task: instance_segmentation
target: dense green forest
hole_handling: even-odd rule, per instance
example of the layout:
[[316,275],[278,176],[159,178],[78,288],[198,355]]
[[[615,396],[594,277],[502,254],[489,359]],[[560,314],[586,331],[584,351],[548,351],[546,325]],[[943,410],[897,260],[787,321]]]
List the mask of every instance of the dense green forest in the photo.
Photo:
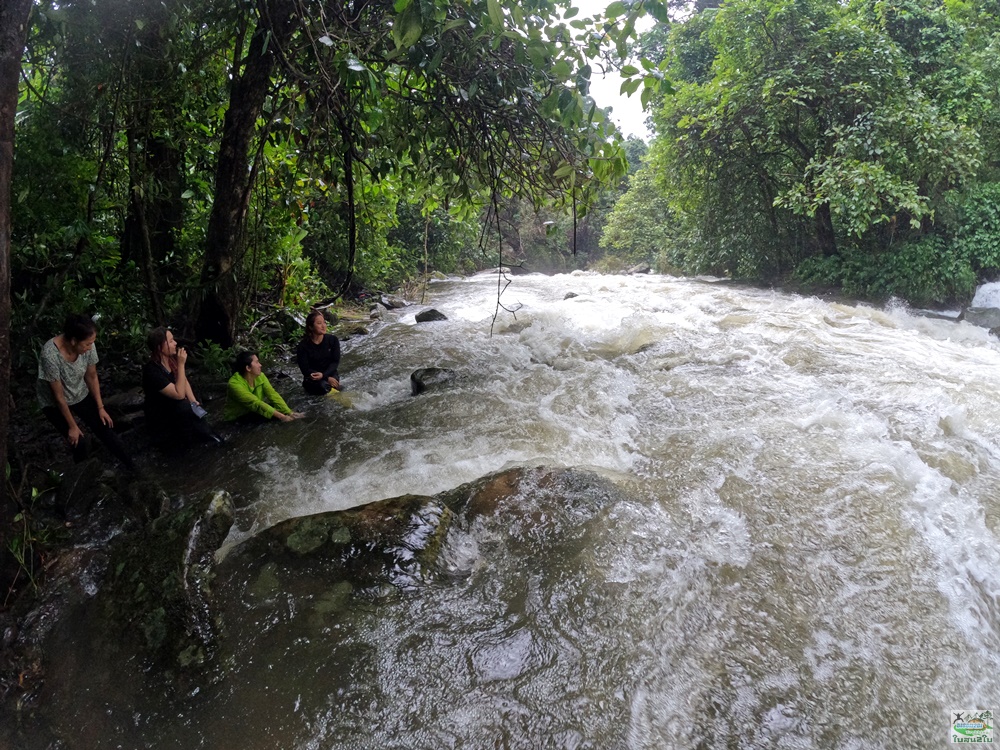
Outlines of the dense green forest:
[[917,305],[968,301],[977,281],[994,278],[1000,270],[1000,178],[997,168],[1000,20],[995,3],[957,0],[738,0],[717,4],[708,0],[688,9],[670,24],[660,24],[640,39],[641,54],[665,70],[674,90],[651,107],[656,133],[646,162],[611,215],[603,242],[620,253],[654,253],[661,268],[755,280],[782,280],[842,290],[849,295],[878,300],[895,296]]
[[624,174],[624,159],[602,124],[604,115],[586,98],[589,70],[582,41],[592,23],[570,30],[571,9],[558,3],[502,6],[495,0],[470,5],[416,0],[335,6],[286,0],[200,3],[73,0],[35,5],[22,69],[12,197],[14,328],[41,335],[53,329],[66,309],[97,310],[115,329],[136,337],[151,324],[173,323],[200,340],[230,346],[249,318],[270,306],[304,307],[366,287],[391,288],[427,267],[447,273],[475,270],[499,258],[483,258],[477,241],[483,224],[516,206],[589,204],[595,182],[609,183]]
[[[0,0],[0,433],[7,436],[9,372],[31,376],[36,348],[71,310],[101,314],[101,346],[140,352],[145,330],[166,323],[206,350],[230,348],[262,315],[349,299],[361,290],[390,290],[427,272],[464,273],[508,262],[537,270],[617,269],[648,262],[660,270],[812,285],[872,299],[899,297],[915,304],[960,302],[1000,269],[1000,173],[997,168],[1000,20],[994,4],[971,0],[715,0],[610,2],[600,16],[583,17],[568,0],[363,0],[344,4],[286,0]],[[589,95],[589,81],[607,65],[621,70],[623,93],[640,97],[654,125],[651,143],[622,139]]]

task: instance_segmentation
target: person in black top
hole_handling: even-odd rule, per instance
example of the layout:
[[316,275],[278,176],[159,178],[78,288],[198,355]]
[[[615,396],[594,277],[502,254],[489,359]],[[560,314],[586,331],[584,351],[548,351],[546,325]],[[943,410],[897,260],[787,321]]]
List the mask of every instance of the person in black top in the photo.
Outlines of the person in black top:
[[305,333],[297,348],[297,363],[303,375],[303,389],[311,395],[325,395],[332,389],[341,390],[338,371],[341,354],[338,337],[327,333],[327,323],[321,311],[315,310],[307,316]]
[[150,352],[150,360],[143,366],[142,381],[145,398],[145,410],[147,426],[152,442],[168,452],[179,451],[194,442],[210,442],[221,443],[222,439],[211,428],[186,376],[187,351],[178,345],[171,332],[164,327],[159,327],[148,333],[147,342]]

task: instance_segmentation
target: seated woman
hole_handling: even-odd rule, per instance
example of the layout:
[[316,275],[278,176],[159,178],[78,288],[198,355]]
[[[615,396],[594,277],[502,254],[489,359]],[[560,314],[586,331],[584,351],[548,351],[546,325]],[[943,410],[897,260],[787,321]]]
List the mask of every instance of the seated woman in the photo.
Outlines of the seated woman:
[[47,341],[40,351],[36,394],[44,415],[67,440],[72,449],[75,463],[88,458],[88,443],[76,421],[77,416],[102,441],[116,458],[130,471],[134,468],[133,462],[113,428],[113,421],[104,408],[96,366],[99,359],[95,345],[97,331],[96,326],[88,316],[72,314],[66,318],[62,333]]
[[314,310],[307,317],[305,334],[297,346],[297,363],[303,375],[303,389],[311,395],[325,395],[332,389],[340,389],[338,369],[341,356],[339,339],[335,336],[327,333],[327,323],[321,311]]
[[222,443],[222,439],[211,428],[186,376],[187,350],[178,346],[173,334],[163,326],[152,330],[146,337],[151,359],[145,363],[142,370],[142,381],[145,398],[145,414],[151,441],[163,450],[178,452],[193,442]]
[[248,351],[238,353],[235,364],[236,371],[228,381],[226,402],[223,417],[226,422],[265,422],[275,419],[286,422],[301,418],[303,414],[292,411],[271,385],[262,371],[261,365],[256,355]]

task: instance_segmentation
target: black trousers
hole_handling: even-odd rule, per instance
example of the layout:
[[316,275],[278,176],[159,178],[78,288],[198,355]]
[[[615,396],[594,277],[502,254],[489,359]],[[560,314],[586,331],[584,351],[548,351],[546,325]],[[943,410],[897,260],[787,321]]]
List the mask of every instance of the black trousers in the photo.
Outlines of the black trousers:
[[320,380],[304,379],[302,384],[306,393],[312,395],[325,395],[330,392],[331,386],[326,378]]
[[[82,401],[69,407],[71,412],[82,421],[87,428],[96,436],[123,465],[130,469],[135,468],[132,459],[126,451],[122,442],[113,429],[106,426],[100,419],[98,407],[92,395],[88,394]],[[58,407],[45,407],[42,412],[64,438],[68,438],[69,426]],[[73,460],[78,463],[89,457],[88,440],[81,438],[73,448]]]
[[221,441],[211,427],[207,419],[198,417],[192,410],[190,402],[185,399],[171,401],[167,407],[152,413],[147,412],[147,428],[151,442],[166,453],[178,453],[197,443],[209,443]]

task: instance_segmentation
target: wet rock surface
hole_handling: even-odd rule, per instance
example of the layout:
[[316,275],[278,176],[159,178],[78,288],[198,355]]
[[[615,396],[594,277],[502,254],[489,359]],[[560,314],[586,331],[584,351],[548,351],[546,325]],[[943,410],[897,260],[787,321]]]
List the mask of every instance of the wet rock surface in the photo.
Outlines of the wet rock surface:
[[149,660],[169,670],[198,671],[211,667],[217,645],[218,633],[211,601],[211,583],[213,579],[214,555],[228,533],[234,519],[234,507],[229,494],[219,491],[206,495],[178,511],[159,517],[135,537],[124,540],[113,549],[109,563],[110,576],[98,598],[100,613],[121,637],[134,639]]
[[95,467],[81,464],[63,489],[75,541],[46,562],[46,584],[37,593],[30,611],[10,611],[1,622],[0,672],[0,746],[25,747],[23,732],[36,732],[35,713],[48,708],[78,672],[98,674],[126,663],[166,678],[182,691],[211,679],[218,634],[210,592],[215,553],[228,532],[234,515],[231,501],[225,493],[211,493],[178,509],[158,485],[142,480],[125,481],[102,475]]
[[410,376],[411,391],[411,395],[416,396],[426,391],[430,388],[437,388],[445,385],[455,380],[457,376],[456,371],[446,368],[421,368],[413,371]]
[[533,500],[517,506],[517,520],[532,525],[545,517],[544,508],[536,507],[535,495],[545,495],[547,503],[571,504],[580,498],[611,491],[611,484],[588,472],[567,469],[519,468],[493,474],[436,496],[405,496],[376,502],[356,508],[290,519],[265,530],[229,551],[218,567],[220,598],[235,602],[249,592],[256,598],[270,599],[291,588],[302,588],[302,578],[314,578],[321,592],[337,586],[337,599],[347,592],[378,597],[387,594],[386,585],[402,591],[442,576],[455,573],[441,558],[443,545],[451,529],[464,527],[478,518],[514,509],[508,503],[530,486]]
[[433,308],[432,308],[421,311],[414,316],[417,323],[440,321],[448,320],[447,318],[443,313]]
[[[537,468],[502,471],[435,496],[403,496],[350,509],[288,519],[219,554],[233,519],[232,502],[224,492],[210,493],[181,507],[161,497],[165,512],[150,523],[138,524],[99,545],[76,549],[53,579],[62,582],[22,624],[1,622],[5,638],[36,647],[19,665],[35,688],[6,703],[10,713],[0,718],[0,748],[7,741],[20,748],[131,746],[121,740],[148,734],[129,717],[143,716],[170,724],[169,716],[209,696],[225,695],[234,679],[256,668],[257,657],[293,635],[297,643],[337,643],[340,624],[360,610],[375,616],[377,606],[434,586],[450,586],[487,564],[479,550],[464,548],[470,529],[482,524],[509,526],[511,535],[542,539],[559,534],[557,516],[591,514],[616,492],[611,483],[585,471]],[[474,663],[487,679],[500,679],[524,669],[523,656],[531,644],[516,640],[476,654]],[[156,492],[148,491],[147,504],[155,505]]]
[[992,329],[1000,327],[1000,308],[988,307],[968,307],[961,312],[960,319],[977,326]]

